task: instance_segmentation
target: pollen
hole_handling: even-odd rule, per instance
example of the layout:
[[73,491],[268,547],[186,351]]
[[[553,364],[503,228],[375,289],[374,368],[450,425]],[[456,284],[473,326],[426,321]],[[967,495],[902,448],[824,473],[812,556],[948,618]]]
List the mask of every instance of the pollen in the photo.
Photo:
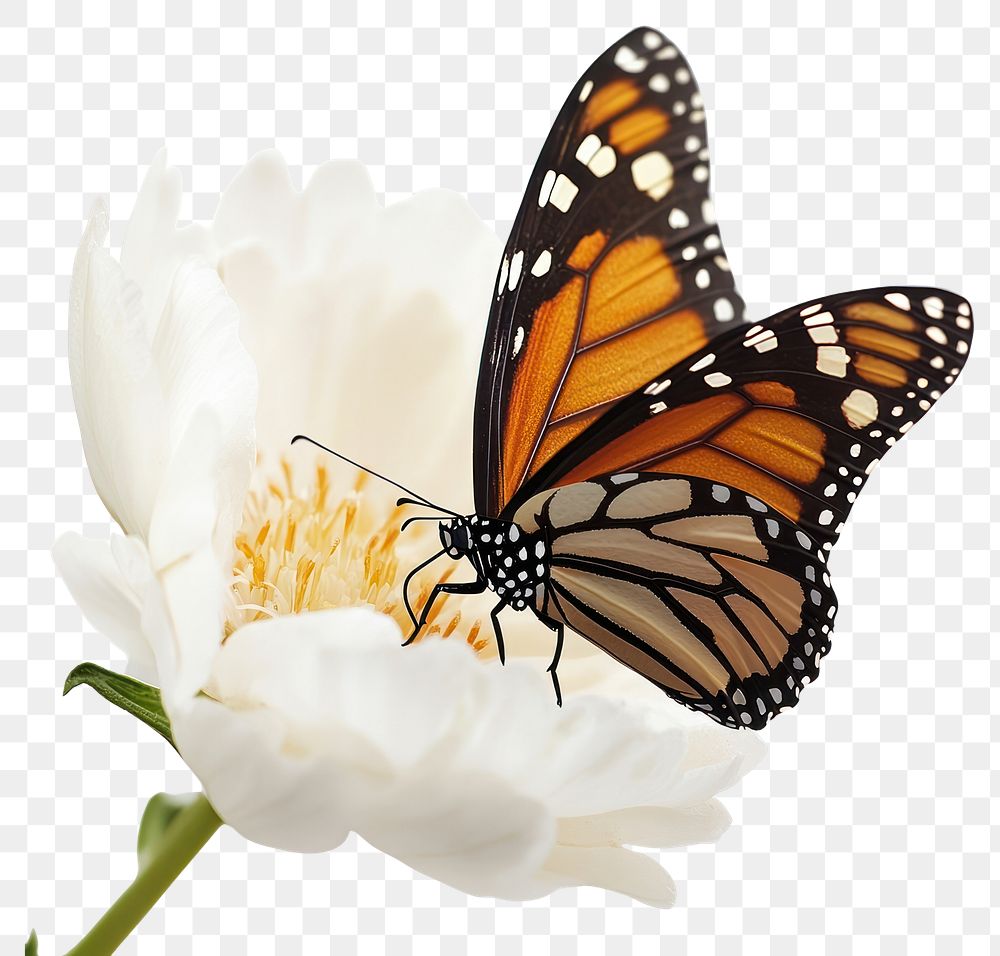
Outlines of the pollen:
[[[403,601],[402,585],[408,571],[438,548],[426,521],[415,524],[401,538],[400,527],[411,509],[397,506],[369,486],[370,477],[359,470],[345,493],[334,490],[328,470],[321,462],[309,470],[282,460],[273,479],[259,483],[248,495],[233,550],[232,602],[225,624],[225,637],[245,624],[277,616],[335,608],[368,605],[394,619],[405,637],[413,628]],[[465,641],[479,653],[492,644],[480,636],[481,622],[440,597],[416,641],[431,637]],[[445,581],[459,565],[442,560],[414,577],[409,587],[410,603],[418,616],[435,584]]]

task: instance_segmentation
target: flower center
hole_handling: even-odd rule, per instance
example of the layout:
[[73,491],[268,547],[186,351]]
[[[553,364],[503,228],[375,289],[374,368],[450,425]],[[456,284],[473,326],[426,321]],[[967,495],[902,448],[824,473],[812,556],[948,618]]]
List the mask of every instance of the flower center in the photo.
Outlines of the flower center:
[[[426,521],[413,525],[401,542],[399,528],[406,512],[366,489],[368,474],[358,472],[351,491],[344,496],[335,493],[325,466],[317,464],[308,482],[297,481],[291,463],[281,460],[280,477],[250,491],[244,506],[242,525],[235,539],[232,591],[235,599],[224,628],[226,637],[240,626],[269,617],[347,606],[369,605],[394,619],[406,637],[413,628],[403,602],[402,584],[407,572],[437,548],[426,547],[430,537]],[[463,639],[479,652],[490,643],[478,636],[482,625],[478,620],[465,621],[460,610],[449,609],[443,599],[436,603],[418,640],[431,635]],[[458,565],[450,561],[445,569],[421,571],[409,584],[410,603],[418,614],[435,583],[448,579]]]

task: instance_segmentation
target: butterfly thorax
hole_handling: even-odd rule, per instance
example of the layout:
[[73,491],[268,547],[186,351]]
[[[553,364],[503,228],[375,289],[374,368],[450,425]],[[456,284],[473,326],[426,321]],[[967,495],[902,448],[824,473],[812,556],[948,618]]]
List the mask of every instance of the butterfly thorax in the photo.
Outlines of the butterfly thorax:
[[440,541],[451,558],[467,557],[480,577],[492,591],[514,608],[520,609],[530,605],[536,592],[548,575],[548,549],[541,532],[528,533],[516,524],[499,519],[471,515],[440,522]]

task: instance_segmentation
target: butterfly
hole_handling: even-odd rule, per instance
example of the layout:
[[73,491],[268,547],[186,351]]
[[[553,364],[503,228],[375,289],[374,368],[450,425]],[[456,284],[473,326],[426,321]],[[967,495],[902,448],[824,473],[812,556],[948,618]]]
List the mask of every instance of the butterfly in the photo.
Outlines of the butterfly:
[[675,45],[656,30],[641,27],[614,44],[580,78],[559,113],[532,173],[500,264],[483,350],[476,398],[473,448],[475,515],[459,515],[415,495],[400,502],[429,505],[451,515],[438,526],[442,549],[410,575],[443,556],[470,561],[476,580],[437,583],[418,616],[407,603],[417,637],[439,595],[495,592],[492,621],[501,661],[505,655],[498,613],[505,607],[531,611],[554,632],[555,650],[549,671],[560,702],[557,668],[566,628],[576,632],[680,702],[728,726],[756,728],[795,704],[829,650],[837,602],[825,564],[858,494],[883,454],[917,422],[952,384],[966,360],[972,333],[971,306],[958,295],[934,288],[890,287],[828,295],[747,325],[712,210],[704,106],[691,69]]

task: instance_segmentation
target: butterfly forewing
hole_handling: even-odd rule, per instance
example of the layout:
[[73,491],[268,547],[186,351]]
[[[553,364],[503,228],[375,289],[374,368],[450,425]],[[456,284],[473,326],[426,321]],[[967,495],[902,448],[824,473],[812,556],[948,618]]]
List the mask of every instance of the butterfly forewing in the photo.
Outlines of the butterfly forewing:
[[700,349],[717,330],[742,319],[743,304],[736,292],[708,199],[709,169],[703,103],[689,66],[673,44],[655,30],[642,28],[629,34],[598,58],[573,89],[550,133],[530,180],[500,266],[481,365],[476,407],[475,462],[477,512],[498,516],[532,475],[609,408],[673,363]]
[[830,296],[782,312],[757,325],[729,331],[622,402],[537,476],[539,487],[579,482],[600,474],[631,470],[711,478],[749,492],[794,522],[828,550],[834,542],[862,486],[883,454],[917,422],[954,381],[966,359],[972,334],[971,309],[963,298],[935,288],[879,288]]
[[779,710],[795,705],[803,685],[816,677],[821,656],[828,651],[836,601],[823,563],[817,559],[817,542],[759,499],[723,484],[703,479],[632,473],[607,476],[541,493],[521,506],[514,518],[526,531],[543,530],[549,547],[549,579],[536,595],[536,612],[549,619],[561,621],[683,703],[733,727],[760,727]]

